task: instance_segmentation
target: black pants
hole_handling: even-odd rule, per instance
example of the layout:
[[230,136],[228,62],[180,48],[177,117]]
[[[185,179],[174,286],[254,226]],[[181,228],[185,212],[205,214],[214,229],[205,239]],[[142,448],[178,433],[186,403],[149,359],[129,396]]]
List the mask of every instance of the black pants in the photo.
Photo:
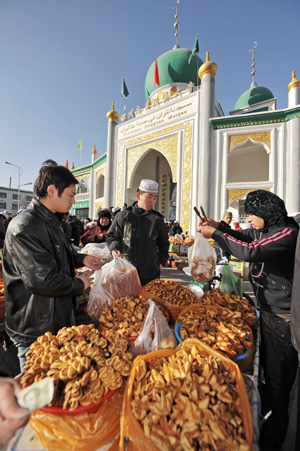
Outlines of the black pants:
[[264,383],[261,390],[262,416],[272,409],[272,415],[263,423],[260,438],[260,446],[263,451],[271,451],[279,450],[286,436],[288,425],[288,417],[289,395],[294,383],[297,372],[298,362],[298,355],[291,342],[290,325],[278,316],[269,312],[261,311],[261,328],[262,332],[261,361],[264,371],[265,385]]

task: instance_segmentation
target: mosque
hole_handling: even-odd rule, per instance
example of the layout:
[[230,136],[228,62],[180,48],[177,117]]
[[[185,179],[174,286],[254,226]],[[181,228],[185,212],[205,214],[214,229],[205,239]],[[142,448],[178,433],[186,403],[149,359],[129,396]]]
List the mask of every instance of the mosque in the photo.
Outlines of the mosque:
[[[174,48],[159,56],[147,72],[145,82],[146,105],[121,116],[114,110],[114,103],[107,115],[108,122],[107,135],[107,152],[99,158],[94,145],[91,164],[78,168],[70,168],[79,181],[78,192],[72,211],[80,218],[97,217],[98,209],[132,204],[136,199],[136,192],[141,178],[147,178],[159,181],[159,195],[155,208],[163,214],[166,219],[178,219],[184,231],[195,232],[198,220],[192,207],[201,205],[210,217],[219,220],[225,210],[232,210],[234,220],[245,221],[244,201],[248,192],[257,189],[269,190],[284,199],[289,213],[300,211],[300,84],[294,71],[287,87],[288,108],[277,110],[275,97],[268,88],[257,85],[255,81],[255,44],[252,50],[252,83],[249,89],[240,96],[229,116],[225,116],[215,94],[217,67],[207,51],[205,62],[200,59],[196,51],[178,47],[178,13],[176,7],[175,26],[176,44]],[[159,73],[159,85],[156,78]]]

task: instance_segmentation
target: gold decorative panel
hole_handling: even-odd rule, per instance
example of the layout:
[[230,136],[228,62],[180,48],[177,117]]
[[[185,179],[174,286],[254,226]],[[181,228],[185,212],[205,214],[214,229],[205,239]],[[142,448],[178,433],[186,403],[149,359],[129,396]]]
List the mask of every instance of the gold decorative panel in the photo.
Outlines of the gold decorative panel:
[[[232,190],[228,190],[227,195],[227,206],[228,208],[232,201],[239,199],[241,199],[248,194],[248,192],[254,191],[260,188],[253,188],[249,189],[242,189]],[[269,191],[271,190],[267,189],[264,188],[265,191]]]
[[191,190],[192,168],[192,140],[193,130],[192,123],[188,121],[184,128],[184,142],[183,165],[182,193],[182,214],[181,225],[184,231],[189,230],[190,217],[191,201]]
[[182,123],[180,123],[173,126],[154,132],[151,133],[147,135],[143,135],[139,137],[126,142],[125,141],[125,146],[127,147],[138,142],[145,141],[153,138],[157,136],[163,135],[180,129],[183,127]]
[[79,181],[83,179],[84,179],[88,180],[90,176],[90,172],[86,172],[86,173],[78,175],[78,177],[76,174],[76,179]]
[[231,135],[229,138],[229,152],[238,144],[244,143],[249,138],[250,138],[254,141],[265,144],[266,145],[270,148],[271,148],[271,136],[270,132],[266,132],[262,133],[255,133],[249,134],[235,135]]
[[130,188],[130,182],[133,171],[137,163],[145,152],[149,149],[154,149],[162,153],[168,161],[170,165],[172,171],[173,181],[176,182],[177,178],[177,170],[178,148],[178,134],[170,136],[141,145],[142,146],[133,147],[128,150],[127,165],[127,188]]

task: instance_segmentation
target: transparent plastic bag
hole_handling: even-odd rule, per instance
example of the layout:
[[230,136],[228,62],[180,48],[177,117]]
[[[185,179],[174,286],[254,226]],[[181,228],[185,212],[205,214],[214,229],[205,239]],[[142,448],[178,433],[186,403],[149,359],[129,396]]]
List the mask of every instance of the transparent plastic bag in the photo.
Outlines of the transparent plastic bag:
[[96,271],[94,282],[91,288],[87,309],[89,315],[94,315],[98,316],[107,304],[110,305],[114,299],[116,299],[127,296],[138,296],[141,285],[138,273],[135,267],[129,262],[123,258],[117,257],[102,267],[100,271]]
[[[141,333],[135,341],[133,345],[129,350],[135,357],[142,354],[146,354],[149,352],[162,349],[174,349],[176,346],[176,340],[174,335],[162,313],[153,301],[148,299],[149,307]],[[154,327],[154,333],[152,332]]]
[[100,258],[102,264],[105,264],[111,261],[113,257],[112,256],[106,244],[107,243],[89,243],[83,247],[79,252],[85,254],[92,255]]
[[197,231],[195,241],[189,253],[189,266],[191,269],[191,274],[194,280],[199,283],[203,283],[208,282],[212,279],[214,272],[216,264],[216,253],[213,247],[209,244],[208,240],[204,238],[200,232]]

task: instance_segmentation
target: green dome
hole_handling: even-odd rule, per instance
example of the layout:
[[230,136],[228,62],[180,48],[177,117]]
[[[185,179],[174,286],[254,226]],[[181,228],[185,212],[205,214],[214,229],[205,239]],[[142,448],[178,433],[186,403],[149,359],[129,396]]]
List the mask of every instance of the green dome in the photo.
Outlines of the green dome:
[[203,62],[196,53],[191,59],[190,64],[187,63],[192,52],[189,49],[177,48],[160,55],[157,59],[159,76],[160,86],[154,83],[154,61],[147,72],[145,83],[145,96],[147,101],[151,93],[160,87],[173,83],[188,83],[191,81],[196,85],[200,85],[200,80],[198,76],[198,71]]
[[249,90],[245,91],[239,98],[235,105],[234,110],[242,109],[243,108],[274,98],[274,96],[271,91],[267,88],[255,85],[257,84],[253,82]]

